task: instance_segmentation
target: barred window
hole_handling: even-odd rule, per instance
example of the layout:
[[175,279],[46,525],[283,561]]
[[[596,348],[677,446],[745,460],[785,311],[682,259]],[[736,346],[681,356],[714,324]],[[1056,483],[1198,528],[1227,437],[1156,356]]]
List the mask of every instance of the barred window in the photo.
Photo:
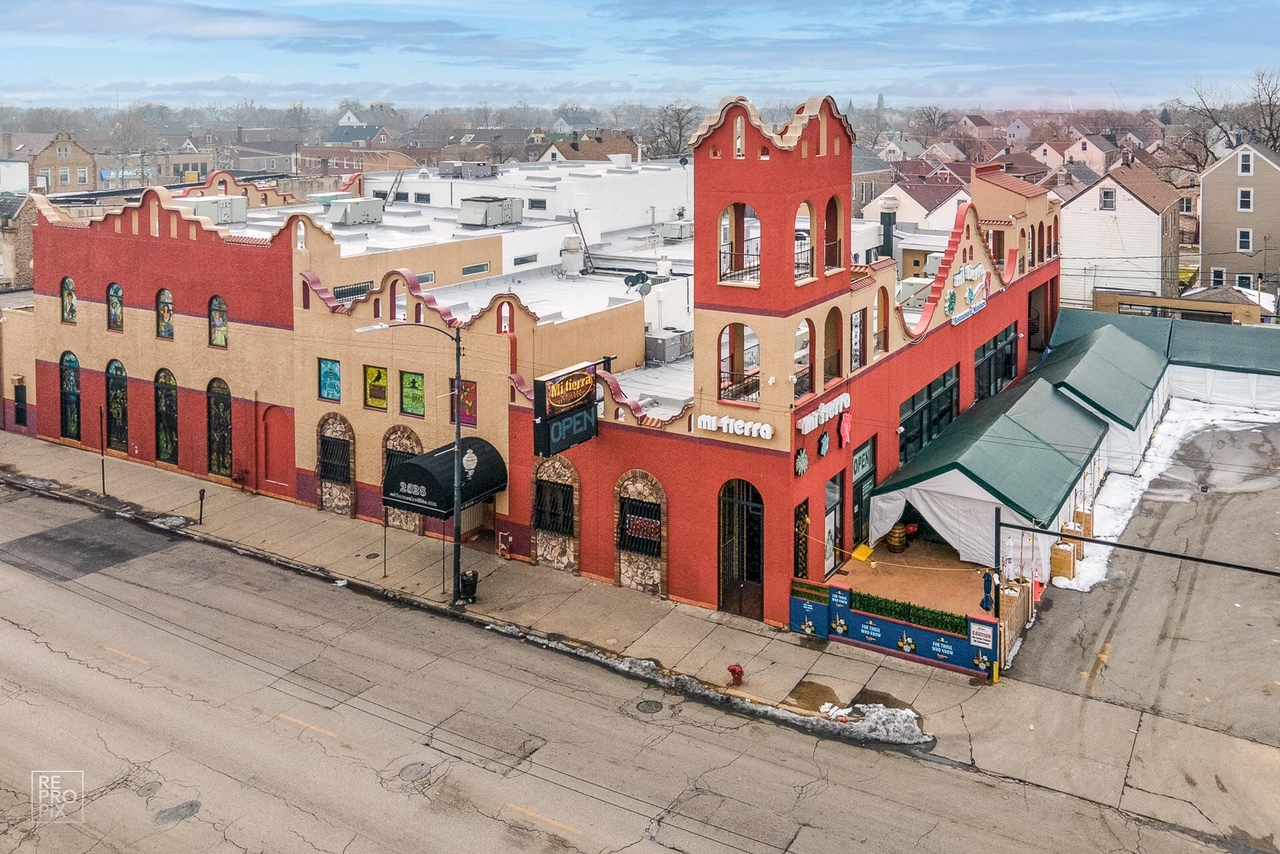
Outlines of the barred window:
[[795,507],[794,516],[794,557],[793,574],[795,578],[808,579],[808,552],[810,523],[808,498]]
[[317,473],[321,481],[342,484],[350,484],[350,459],[351,443],[347,440],[334,437],[322,436],[320,440],[320,459]]
[[537,530],[568,536],[574,535],[573,489],[572,485],[538,479],[536,483],[534,509],[533,527]]
[[619,515],[617,537],[618,550],[653,556],[660,556],[662,529],[661,508],[658,503],[631,498],[621,498],[619,504]]

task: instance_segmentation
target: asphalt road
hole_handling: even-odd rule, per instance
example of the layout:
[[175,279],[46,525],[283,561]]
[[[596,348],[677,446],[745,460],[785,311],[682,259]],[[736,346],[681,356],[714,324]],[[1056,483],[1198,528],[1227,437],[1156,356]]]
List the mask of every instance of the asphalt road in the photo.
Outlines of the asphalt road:
[[[1103,805],[898,752],[852,747],[688,701],[581,661],[69,505],[0,490],[0,852],[328,852],[563,851],[818,852],[854,850],[944,852],[1185,852],[1215,850],[1167,828],[1137,821]],[[31,771],[83,772],[82,797],[60,823],[31,821]],[[78,787],[74,773],[63,773],[61,787]]]
[[[1050,607],[1042,611],[1016,662],[1017,678],[1057,689],[1085,694],[1274,746],[1280,742],[1280,579],[1190,562],[1117,550],[1113,552],[1107,580],[1086,594],[1055,588],[1045,594]],[[1177,452],[1174,463],[1146,492],[1120,542],[1268,569],[1280,569],[1280,424],[1239,431],[1208,430],[1191,437]]]

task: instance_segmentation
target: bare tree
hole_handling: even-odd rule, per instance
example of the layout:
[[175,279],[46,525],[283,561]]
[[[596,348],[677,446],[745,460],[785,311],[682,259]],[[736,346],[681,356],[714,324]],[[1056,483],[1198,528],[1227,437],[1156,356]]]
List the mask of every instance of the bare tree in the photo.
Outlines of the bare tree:
[[1280,149],[1280,66],[1272,69],[1264,69],[1256,71],[1250,85],[1249,96],[1242,110],[1242,118],[1246,126],[1258,136],[1258,141],[1273,149]]
[[954,125],[956,120],[952,114],[936,104],[922,107],[915,110],[912,115],[912,131],[922,137],[921,141],[927,147],[935,141],[943,137],[944,133]]
[[683,97],[678,97],[654,111],[651,124],[646,130],[645,137],[652,157],[676,157],[688,151],[690,138],[703,109],[690,100]]
[[775,132],[788,123],[795,113],[796,106],[784,99],[780,99],[764,106],[760,110],[761,115]]

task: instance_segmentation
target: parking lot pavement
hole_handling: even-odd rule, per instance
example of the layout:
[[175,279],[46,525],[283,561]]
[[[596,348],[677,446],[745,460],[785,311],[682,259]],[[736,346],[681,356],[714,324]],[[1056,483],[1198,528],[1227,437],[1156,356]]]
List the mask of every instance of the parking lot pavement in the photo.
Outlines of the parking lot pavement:
[[[1280,747],[1280,717],[1275,714],[1280,688],[1280,579],[1212,566],[1117,550],[1112,557],[1107,580],[1086,594],[1052,587],[1046,594],[1036,629],[1029,633],[1011,675],[1041,685],[1107,700],[1205,728]],[[1150,486],[1122,538],[1123,542],[1268,569],[1280,564],[1280,473],[1276,468],[1280,424],[1235,431],[1209,430],[1191,437],[1176,452],[1174,464]]]

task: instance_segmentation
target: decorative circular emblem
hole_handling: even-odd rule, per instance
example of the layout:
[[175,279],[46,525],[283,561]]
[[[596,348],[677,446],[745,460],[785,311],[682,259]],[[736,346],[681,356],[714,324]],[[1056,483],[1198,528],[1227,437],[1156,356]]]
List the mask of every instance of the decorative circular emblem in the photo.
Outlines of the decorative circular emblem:
[[797,476],[801,476],[805,474],[809,467],[809,458],[806,449],[802,448],[796,453],[795,464],[795,471]]
[[824,431],[818,442],[818,453],[820,457],[825,457],[829,450],[831,440],[829,431]]

